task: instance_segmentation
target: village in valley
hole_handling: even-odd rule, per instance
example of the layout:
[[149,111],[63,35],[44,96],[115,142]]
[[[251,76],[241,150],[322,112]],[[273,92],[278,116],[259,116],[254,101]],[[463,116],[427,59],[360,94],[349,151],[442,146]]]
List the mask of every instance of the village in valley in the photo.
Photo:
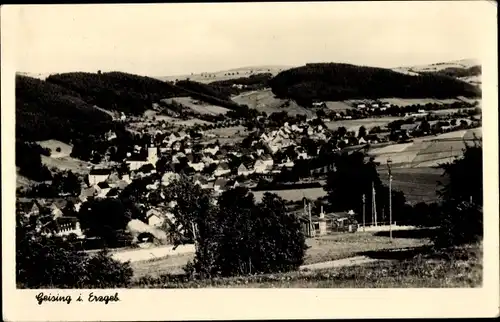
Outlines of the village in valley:
[[[187,28],[184,21],[172,19],[172,6],[164,14],[127,14],[127,23],[108,13],[92,34],[87,24],[70,30],[88,18],[70,19],[56,30],[42,22],[32,31],[36,44],[27,43],[15,77],[15,143],[16,209],[16,288],[27,289],[258,287],[318,288],[479,287],[483,277],[483,114],[488,105],[482,95],[482,61],[477,60],[471,45],[456,44],[464,52],[434,48],[420,58],[421,41],[409,41],[401,52],[399,34],[385,37],[396,28],[383,28],[384,42],[377,35],[347,34],[358,27],[358,21],[348,29],[344,24],[362,20],[344,19],[342,23],[319,10],[312,21],[297,23],[303,12],[290,16],[278,9],[274,15],[290,19],[291,32],[265,15],[252,16],[243,9],[215,19],[222,12],[205,6],[199,27]],[[57,16],[41,8],[18,15],[42,20]],[[55,49],[48,39],[61,37],[67,30],[69,38],[56,41],[63,47],[71,42],[71,52]],[[434,44],[449,43],[450,39],[429,27]],[[236,24],[244,29],[233,35],[226,34]],[[258,26],[263,28],[258,37],[250,37]],[[373,30],[388,19],[381,15]],[[148,23],[132,21],[138,17],[147,17]],[[76,60],[80,40],[85,46]],[[442,26],[441,17],[435,16],[436,26]],[[128,37],[115,37],[117,30]],[[158,46],[160,40],[173,45]],[[48,42],[42,49],[34,45]],[[210,32],[218,33],[211,41]]]
[[[134,236],[129,245],[138,243],[147,248],[168,244],[169,239],[162,227],[175,223],[175,200],[163,200],[150,204],[146,200],[161,187],[166,187],[174,180],[183,177],[218,196],[228,189],[245,187],[257,193],[264,190],[275,190],[285,198],[289,211],[297,214],[303,223],[303,231],[309,237],[325,235],[345,224],[345,231],[357,231],[360,227],[359,216],[355,216],[352,209],[324,214],[322,204],[326,205],[325,194],[316,192],[323,189],[328,172],[335,171],[332,155],[344,151],[363,151],[369,148],[399,146],[418,138],[424,138],[436,140],[436,136],[444,133],[458,133],[478,129],[481,125],[479,101],[464,100],[459,103],[427,105],[432,109],[427,111],[424,105],[405,108],[378,101],[355,101],[351,108],[341,113],[329,111],[324,101],[311,104],[318,111],[316,117],[307,118],[303,115],[291,116],[277,111],[275,116],[259,115],[256,120],[258,128],[251,131],[248,126],[225,124],[219,128],[214,125],[196,123],[190,126],[175,127],[175,123],[162,121],[150,116],[139,117],[120,115],[118,121],[131,126],[145,144],[136,144],[128,151],[122,162],[111,162],[106,154],[99,163],[90,165],[84,169],[79,190],[70,197],[66,191],[47,198],[18,198],[18,208],[25,216],[37,218],[36,227],[43,235],[87,239],[77,217],[70,215],[79,212],[82,204],[92,199],[116,199],[135,180],[149,180],[140,193],[146,202],[139,204],[145,220],[132,219],[126,227]],[[357,129],[348,131],[345,126],[331,127],[334,123],[353,119],[358,120],[390,120],[385,127],[357,125]],[[238,128],[239,139],[214,135],[210,128],[218,129],[220,134]],[[54,153],[55,160],[69,158],[70,150],[65,153]],[[431,154],[426,158],[436,163],[448,159],[450,155],[442,156],[437,160]],[[116,133],[110,131],[105,134],[106,140],[113,142],[117,137]],[[406,161],[395,166],[408,167],[416,166]],[[367,222],[369,226],[376,225],[370,213]],[[293,191],[291,199],[286,197],[288,191]],[[400,117],[393,121],[394,113]],[[368,158],[378,159],[376,155]],[[314,208],[309,205],[315,201]]]

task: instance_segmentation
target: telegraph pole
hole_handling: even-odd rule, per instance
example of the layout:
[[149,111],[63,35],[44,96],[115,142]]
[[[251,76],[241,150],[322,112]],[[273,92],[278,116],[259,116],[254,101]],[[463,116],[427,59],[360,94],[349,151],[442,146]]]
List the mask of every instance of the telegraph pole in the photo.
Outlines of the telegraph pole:
[[392,243],[392,178],[391,169],[390,164],[391,166],[392,161],[389,157],[387,160],[388,173],[389,177],[389,222],[390,239]]
[[365,194],[363,194],[362,197],[362,202],[363,206],[362,210],[363,218],[363,232],[365,232]]

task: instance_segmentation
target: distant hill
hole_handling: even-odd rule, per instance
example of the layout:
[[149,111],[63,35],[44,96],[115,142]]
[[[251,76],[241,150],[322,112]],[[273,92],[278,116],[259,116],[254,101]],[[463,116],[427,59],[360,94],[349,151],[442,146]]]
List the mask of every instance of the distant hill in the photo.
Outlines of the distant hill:
[[269,83],[274,94],[279,98],[287,98],[292,99],[302,105],[310,105],[314,100],[333,101],[355,99],[374,99],[386,97],[413,98],[451,98],[459,96],[470,97],[477,97],[481,94],[479,88],[448,76],[427,72],[423,72],[416,76],[408,75],[388,69],[336,63],[314,63],[284,71],[275,76]]
[[274,76],[282,71],[292,68],[292,66],[270,65],[268,66],[256,66],[244,67],[221,71],[211,72],[199,73],[188,75],[160,76],[155,78],[166,81],[186,80],[187,79],[198,82],[205,83],[212,83],[212,82],[229,80],[237,78],[246,77],[253,75],[261,74],[265,73],[269,73]]
[[481,65],[478,60],[470,59],[461,60],[424,65],[413,66],[409,67],[403,67],[393,68],[394,71],[410,75],[418,75],[422,73],[435,73],[439,75],[443,75],[453,77],[476,86],[481,84]]
[[95,108],[87,102],[76,92],[52,83],[29,77],[16,75],[16,138],[27,141],[35,141],[55,139],[68,143],[75,138],[81,136],[99,135],[110,129],[113,125],[111,116]]

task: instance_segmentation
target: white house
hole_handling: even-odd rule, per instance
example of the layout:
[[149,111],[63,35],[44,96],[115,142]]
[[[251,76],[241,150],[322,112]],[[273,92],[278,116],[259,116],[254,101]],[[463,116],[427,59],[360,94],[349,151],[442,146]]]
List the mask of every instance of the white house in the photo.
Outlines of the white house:
[[89,173],[88,177],[89,185],[93,186],[99,183],[107,180],[111,173],[111,170],[107,169],[92,169]]
[[153,209],[149,209],[146,213],[146,217],[148,225],[155,227],[158,227],[162,226],[165,221],[165,217],[160,210],[159,210],[155,208],[151,208]]
[[216,145],[212,147],[207,147],[203,149],[203,152],[206,153],[214,155],[219,151],[219,146]]
[[196,171],[200,172],[201,171],[204,169],[205,165],[203,162],[188,162],[188,165]]
[[147,164],[151,164],[155,167],[159,158],[158,157],[158,148],[156,147],[149,147],[147,153],[147,157],[137,156],[133,156],[126,160],[126,162],[128,165],[130,170],[133,171],[140,169],[143,166]]
[[231,171],[227,163],[223,162],[221,163],[220,163],[216,169],[215,168],[214,174],[216,177],[226,175],[224,174],[229,174]]
[[274,160],[272,158],[269,154],[265,154],[261,156],[261,160],[263,161],[266,166],[271,167],[273,166],[274,162]]
[[297,157],[297,159],[309,159],[309,157],[307,153],[308,152],[298,152]]
[[254,165],[254,169],[255,173],[267,173],[268,171],[268,166],[262,159],[258,159],[255,163]]
[[252,171],[250,171],[243,163],[241,164],[240,165],[237,170],[238,175],[247,176],[252,173],[254,172]]
[[47,229],[41,233],[49,237],[53,235],[60,237],[66,236],[74,234],[79,238],[83,238],[85,237],[80,227],[80,223],[76,217],[66,217],[62,216],[62,217],[55,218],[51,224],[51,229]]

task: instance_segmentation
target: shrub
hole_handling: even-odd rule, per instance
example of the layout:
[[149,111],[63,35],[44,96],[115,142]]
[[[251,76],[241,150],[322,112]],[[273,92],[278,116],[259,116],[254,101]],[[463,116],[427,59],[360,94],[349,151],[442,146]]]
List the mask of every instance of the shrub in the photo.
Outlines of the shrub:
[[457,205],[453,203],[446,204],[443,208],[440,218],[440,226],[436,234],[433,238],[434,244],[439,247],[445,247],[473,243],[481,240],[483,233],[483,214],[482,207],[469,202],[464,201]]
[[121,263],[112,259],[105,249],[93,255],[78,251],[72,244],[60,238],[49,238],[41,236],[24,223],[18,222],[16,233],[16,282],[19,288],[107,288],[124,287],[129,285],[133,272],[128,263]]
[[[210,195],[204,192],[198,187],[186,180],[182,180],[172,183],[169,187],[167,195],[176,197],[177,204],[174,210],[178,215],[176,222],[182,228],[174,236],[183,234],[188,237],[195,236],[197,249],[194,261],[184,269],[191,275],[206,277],[243,275],[260,273],[283,272],[296,269],[302,264],[306,249],[304,236],[297,218],[287,214],[284,201],[277,195],[266,193],[261,203],[256,204],[253,195],[245,188],[240,187],[226,191],[218,199],[217,207],[213,205]],[[178,239],[178,243],[190,242],[191,238]]]

